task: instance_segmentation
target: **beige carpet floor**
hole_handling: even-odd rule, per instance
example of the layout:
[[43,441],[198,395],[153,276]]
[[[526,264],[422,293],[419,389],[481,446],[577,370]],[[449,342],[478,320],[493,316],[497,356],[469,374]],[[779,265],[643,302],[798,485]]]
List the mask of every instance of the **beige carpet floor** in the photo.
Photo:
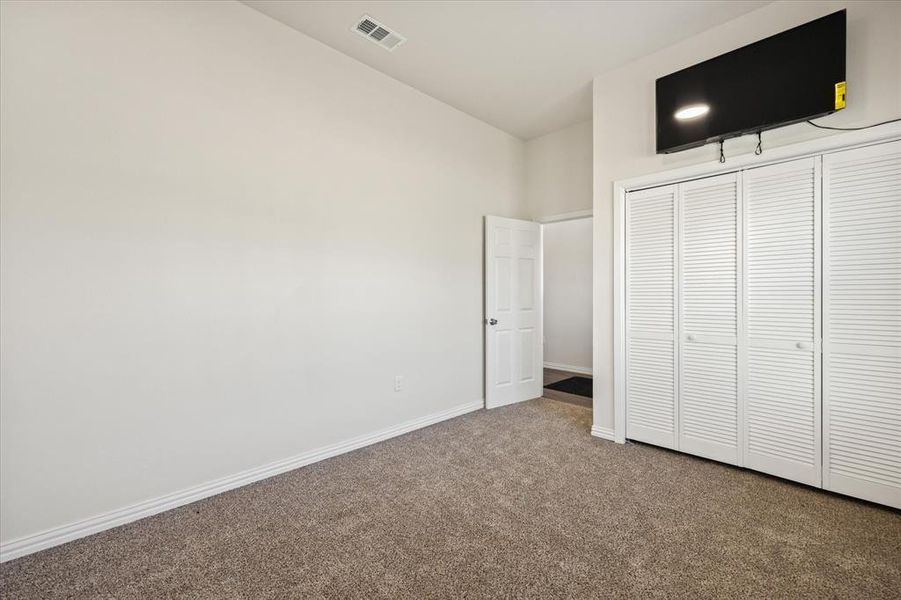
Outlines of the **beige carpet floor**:
[[1,565],[0,594],[3,598],[516,598],[898,598],[901,593],[901,513],[746,471],[640,444],[618,445],[589,437],[591,411],[570,404],[542,399],[487,412],[481,411],[150,518]]

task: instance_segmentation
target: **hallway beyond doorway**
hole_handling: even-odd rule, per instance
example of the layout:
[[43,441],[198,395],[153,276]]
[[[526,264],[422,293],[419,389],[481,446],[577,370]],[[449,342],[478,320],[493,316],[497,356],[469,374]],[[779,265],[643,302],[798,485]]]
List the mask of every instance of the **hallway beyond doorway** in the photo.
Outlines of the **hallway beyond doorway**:
[[588,375],[548,368],[544,368],[544,384],[543,397],[591,409],[593,405],[592,399],[578,395],[550,389],[546,386],[575,376],[592,378]]

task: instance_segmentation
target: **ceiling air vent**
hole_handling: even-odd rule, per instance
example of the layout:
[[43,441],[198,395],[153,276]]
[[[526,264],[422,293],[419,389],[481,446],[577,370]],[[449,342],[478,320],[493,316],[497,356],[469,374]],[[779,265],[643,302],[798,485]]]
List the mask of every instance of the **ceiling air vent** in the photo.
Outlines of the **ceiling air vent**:
[[363,15],[352,29],[358,34],[366,38],[370,41],[390,51],[392,51],[405,42],[406,38],[391,30],[386,26],[367,15]]

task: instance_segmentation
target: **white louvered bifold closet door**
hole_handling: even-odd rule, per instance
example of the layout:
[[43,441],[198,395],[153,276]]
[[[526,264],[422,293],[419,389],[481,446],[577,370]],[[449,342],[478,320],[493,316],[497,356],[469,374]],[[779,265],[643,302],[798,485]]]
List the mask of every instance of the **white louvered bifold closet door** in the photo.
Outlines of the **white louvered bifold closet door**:
[[819,157],[746,170],[743,174],[744,234],[743,312],[743,345],[746,353],[744,376],[743,453],[746,467],[816,486],[821,485],[820,322],[820,202]]
[[675,300],[676,233],[675,226],[676,185],[628,193],[626,200],[626,239],[627,249],[626,272],[627,289],[626,300],[626,360],[627,438],[675,449],[676,390],[675,345]]
[[739,240],[739,202],[738,173],[681,183],[678,203],[680,207],[680,271],[678,279],[681,283],[679,322],[681,345],[679,360],[679,392],[678,396],[679,450],[734,464],[740,463],[738,387],[738,333],[739,299],[738,262],[740,253]]
[[901,141],[824,155],[824,488],[901,508],[901,307]]

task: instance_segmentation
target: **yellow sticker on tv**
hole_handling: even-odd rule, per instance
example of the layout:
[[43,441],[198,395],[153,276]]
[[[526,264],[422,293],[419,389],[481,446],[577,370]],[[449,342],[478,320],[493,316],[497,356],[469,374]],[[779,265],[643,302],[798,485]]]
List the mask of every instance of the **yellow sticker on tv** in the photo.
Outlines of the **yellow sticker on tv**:
[[846,105],[845,95],[846,93],[846,82],[843,81],[835,84],[835,109],[838,110],[844,108]]

